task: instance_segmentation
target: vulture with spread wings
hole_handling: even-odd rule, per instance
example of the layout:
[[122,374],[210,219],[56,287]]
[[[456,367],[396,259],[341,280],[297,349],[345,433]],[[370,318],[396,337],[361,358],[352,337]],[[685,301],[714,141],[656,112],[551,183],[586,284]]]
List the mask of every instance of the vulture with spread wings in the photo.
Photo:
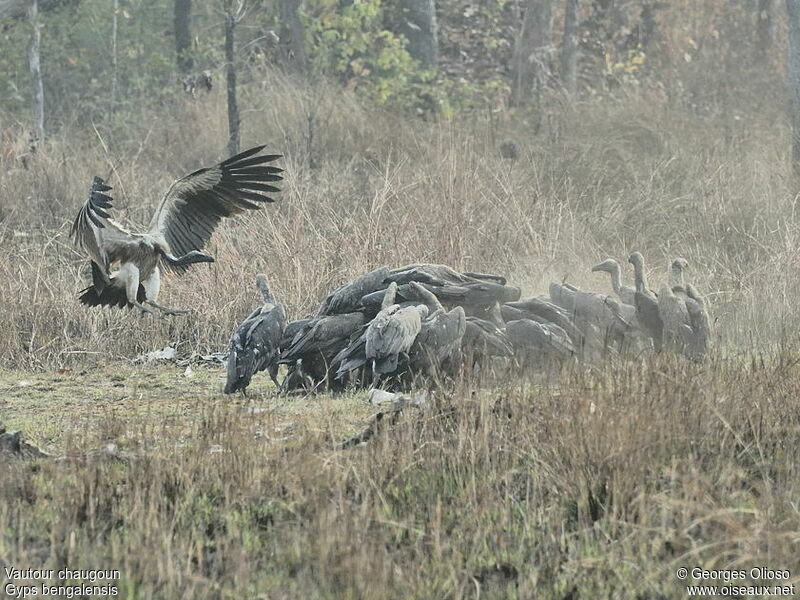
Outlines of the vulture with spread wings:
[[184,273],[190,264],[214,261],[213,257],[201,252],[220,220],[249,210],[260,209],[263,203],[275,201],[268,194],[281,191],[271,183],[281,180],[282,169],[268,165],[282,156],[259,154],[266,146],[258,146],[245,151],[214,166],[200,169],[175,181],[166,192],[158,206],[145,233],[131,233],[113,220],[109,212],[112,199],[107,193],[112,189],[100,177],[95,177],[87,201],[80,210],[71,228],[71,234],[77,245],[87,252],[91,260],[92,284],[80,293],[80,301],[87,306],[135,306],[143,312],[154,313],[153,307],[167,314],[181,314],[187,312],[166,308],[157,303],[160,286],[160,265],[180,274]]

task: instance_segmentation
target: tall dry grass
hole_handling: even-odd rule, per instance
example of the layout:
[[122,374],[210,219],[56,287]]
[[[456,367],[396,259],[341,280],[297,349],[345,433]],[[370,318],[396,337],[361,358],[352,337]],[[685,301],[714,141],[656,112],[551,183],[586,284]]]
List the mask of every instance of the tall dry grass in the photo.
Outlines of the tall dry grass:
[[790,570],[797,585],[800,476],[800,420],[796,406],[800,377],[795,363],[731,369],[720,363],[702,366],[663,356],[650,366],[616,365],[603,375],[564,374],[562,391],[531,384],[498,392],[464,387],[438,396],[423,414],[412,410],[365,446],[337,451],[337,439],[324,427],[312,427],[299,415],[288,441],[279,410],[250,414],[230,402],[198,407],[200,417],[185,437],[174,439],[166,423],[136,428],[112,415],[102,429],[77,433],[77,447],[97,446],[114,429],[130,431],[139,457],[126,464],[102,460],[10,464],[0,475],[0,560],[18,567],[117,568],[121,598],[438,598],[686,598],[685,584],[674,575],[678,567],[748,570],[758,566]]
[[[93,174],[112,174],[118,216],[131,223],[146,224],[160,193],[174,177],[223,156],[225,119],[222,95],[152,107],[108,125],[73,124],[54,134],[27,168],[6,160],[0,184],[0,299],[3,366],[46,369],[123,358],[176,342],[185,353],[222,349],[233,326],[258,302],[252,275],[265,271],[293,317],[303,316],[337,283],[377,265],[428,261],[505,274],[528,295],[545,291],[548,281],[565,279],[590,289],[608,290],[608,281],[588,271],[600,259],[639,249],[649,258],[653,286],[664,280],[669,259],[682,255],[692,264],[690,278],[707,295],[716,330],[716,349],[703,365],[663,355],[646,364],[610,364],[602,374],[568,370],[547,388],[525,379],[492,389],[463,384],[360,448],[336,451],[337,436],[297,414],[291,434],[280,409],[248,414],[232,401],[200,403],[189,434],[175,440],[167,423],[109,411],[108,420],[75,431],[66,451],[100,446],[121,430],[138,442],[130,465],[106,461],[14,463],[0,473],[0,562],[24,567],[119,568],[123,596],[134,598],[685,598],[676,567],[789,569],[798,574],[800,427],[797,408],[800,379],[791,346],[799,319],[795,188],[787,169],[788,130],[776,106],[758,113],[700,112],[643,90],[551,108],[539,134],[527,133],[524,116],[425,122],[364,108],[340,90],[304,88],[272,74],[243,88],[245,144],[262,142],[285,154],[286,179],[280,203],[223,225],[210,246],[218,262],[165,282],[164,303],[195,310],[184,319],[156,320],[121,311],[85,310],[74,296],[84,284],[85,259],[66,236]],[[516,163],[500,159],[496,145],[505,137],[514,137],[522,150]]]
[[[252,275],[266,271],[293,318],[301,317],[340,281],[378,265],[425,261],[449,263],[456,267],[504,273],[528,295],[545,291],[548,281],[565,279],[591,289],[608,290],[608,282],[588,272],[592,263],[609,255],[623,260],[632,249],[643,250],[649,262],[653,287],[664,280],[668,260],[680,254],[691,262],[690,278],[708,297],[721,353],[773,348],[799,320],[795,299],[800,289],[796,266],[798,239],[794,186],[787,169],[788,128],[774,106],[754,114],[699,112],[643,90],[551,108],[539,135],[526,132],[524,118],[423,121],[365,108],[340,89],[304,87],[270,72],[242,88],[245,144],[265,143],[285,156],[286,177],[278,204],[224,224],[210,243],[217,262],[165,282],[163,300],[168,305],[195,309],[187,318],[162,321],[139,317],[126,311],[86,310],[74,298],[86,282],[85,257],[71,245],[67,231],[94,174],[111,175],[118,218],[135,226],[146,224],[161,193],[175,177],[224,156],[226,124],[222,91],[194,100],[177,96],[169,105],[147,106],[110,124],[70,124],[53,135],[26,168],[6,159],[0,185],[0,248],[7,258],[0,265],[0,299],[6,343],[0,350],[3,366],[36,368],[69,364],[104,356],[124,357],[172,343],[187,352],[220,350],[233,326],[258,302]],[[497,141],[510,136],[521,146],[520,159],[512,163],[499,157]]]

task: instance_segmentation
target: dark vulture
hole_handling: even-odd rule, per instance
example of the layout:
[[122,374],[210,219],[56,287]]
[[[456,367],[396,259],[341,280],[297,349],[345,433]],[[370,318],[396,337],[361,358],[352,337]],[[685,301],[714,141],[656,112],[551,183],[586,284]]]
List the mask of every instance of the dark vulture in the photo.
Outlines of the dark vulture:
[[448,375],[455,375],[461,366],[461,345],[466,329],[466,316],[463,308],[458,306],[447,312],[435,295],[419,283],[411,282],[412,288],[429,312],[428,316],[422,321],[420,331],[408,352],[409,358],[409,367],[412,373],[428,376],[436,376],[440,370],[446,371]]
[[388,285],[386,279],[390,273],[388,267],[380,267],[341,286],[329,295],[323,302],[317,312],[317,316],[323,316],[353,312],[359,307],[362,297],[373,292],[380,291],[382,296],[382,292]]
[[572,341],[563,329],[553,323],[545,324],[526,319],[509,321],[506,326],[506,335],[514,347],[522,351],[535,355],[562,358],[569,358],[576,354],[577,350]]
[[347,345],[354,334],[362,328],[365,320],[364,315],[358,312],[311,318],[300,327],[291,342],[281,353],[279,363],[289,365],[290,372],[287,376],[287,386],[291,388],[296,386],[291,382],[310,382],[312,388],[326,381],[329,384],[333,383],[329,374],[336,356]]
[[227,366],[227,379],[224,392],[230,394],[240,390],[244,392],[250,382],[253,375],[267,369],[274,383],[278,386],[277,376],[278,366],[277,361],[280,351],[280,346],[286,322],[286,317],[283,305],[277,303],[268,286],[266,276],[258,274],[256,281],[263,300],[263,305],[252,313],[234,332],[230,342]]

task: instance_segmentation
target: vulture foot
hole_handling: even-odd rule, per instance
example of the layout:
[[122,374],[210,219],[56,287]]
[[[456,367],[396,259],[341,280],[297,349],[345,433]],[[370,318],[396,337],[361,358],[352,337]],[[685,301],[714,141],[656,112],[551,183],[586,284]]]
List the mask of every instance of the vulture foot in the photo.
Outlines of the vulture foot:
[[150,300],[145,300],[148,304],[160,310],[165,315],[180,315],[187,314],[191,311],[187,310],[171,309],[160,305],[155,302]]
[[133,303],[141,312],[140,314],[143,316],[146,314],[154,315],[157,313],[150,308],[138,302]]

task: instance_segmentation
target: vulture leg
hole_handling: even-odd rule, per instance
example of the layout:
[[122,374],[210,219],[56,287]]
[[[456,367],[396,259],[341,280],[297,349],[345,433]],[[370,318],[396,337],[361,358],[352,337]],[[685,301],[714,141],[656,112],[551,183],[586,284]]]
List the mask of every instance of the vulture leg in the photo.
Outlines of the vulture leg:
[[147,299],[149,300],[145,300],[146,303],[160,310],[166,315],[180,315],[187,314],[191,311],[182,309],[171,309],[163,306],[159,304],[152,300]]
[[138,308],[142,313],[155,314],[153,310],[138,301],[137,296],[140,282],[139,277],[139,269],[133,263],[123,263],[114,277],[124,283],[126,291],[126,295],[129,303]]
[[278,364],[271,364],[268,370],[269,375],[274,384],[276,388],[280,390],[280,385],[277,378],[278,372]]
[[372,363],[373,377],[371,385],[372,388],[377,388],[380,382],[381,375],[378,370],[376,364],[377,361],[373,360]]
[[192,264],[204,262],[215,262],[215,259],[211,256],[203,253],[196,250],[192,250],[180,257],[176,257],[162,249],[159,250],[169,264],[178,267],[184,267]]
[[143,305],[137,301],[133,303],[134,306],[140,310],[142,315],[147,314],[154,315],[157,313],[148,307]]
[[184,310],[180,310],[170,309],[157,303],[157,299],[160,291],[160,270],[156,267],[148,278],[141,282],[145,292],[145,298],[144,303],[160,310],[165,314],[170,315],[175,315],[186,314],[190,311]]

